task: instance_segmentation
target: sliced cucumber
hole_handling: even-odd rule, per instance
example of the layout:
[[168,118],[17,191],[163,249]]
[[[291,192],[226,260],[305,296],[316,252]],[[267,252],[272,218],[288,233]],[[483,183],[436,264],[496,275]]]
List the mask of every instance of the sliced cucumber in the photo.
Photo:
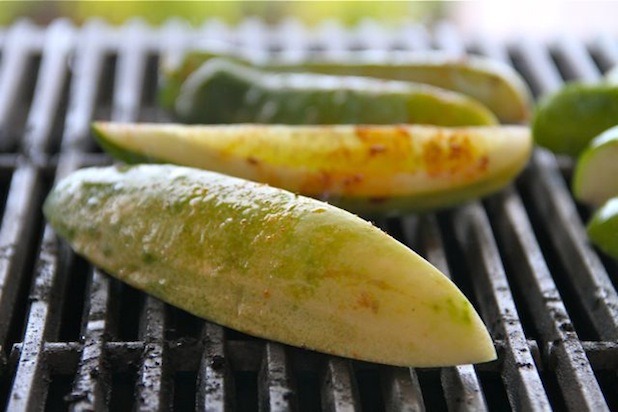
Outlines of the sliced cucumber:
[[207,124],[218,123],[321,124],[380,124],[413,123],[442,125],[447,126],[496,124],[497,120],[490,110],[476,101],[464,95],[430,86],[398,81],[390,81],[359,77],[264,72],[223,59],[211,59],[189,76],[182,87],[175,106],[177,116],[182,122]]
[[590,205],[598,207],[604,203],[609,199],[618,195],[618,125],[604,132],[594,139],[590,144],[581,154],[578,159],[574,170],[572,187],[575,198]]
[[45,216],[57,232],[68,241],[75,251],[120,280],[196,315],[249,334],[327,353],[386,364],[429,367],[490,361],[496,357],[492,341],[482,321],[468,300],[451,281],[421,257],[366,221],[325,203],[271,187],[207,171],[167,165],[144,165],[133,167],[90,168],[78,171],[61,181],[48,196],[44,206]]
[[254,125],[191,126],[170,124],[131,124],[98,122],[92,127],[102,147],[115,157],[130,163],[152,161],[178,164],[221,172],[323,199],[360,214],[389,213],[430,210],[447,207],[497,191],[509,183],[525,166],[530,156],[532,145],[529,129],[522,126],[447,128],[432,126],[302,126]]

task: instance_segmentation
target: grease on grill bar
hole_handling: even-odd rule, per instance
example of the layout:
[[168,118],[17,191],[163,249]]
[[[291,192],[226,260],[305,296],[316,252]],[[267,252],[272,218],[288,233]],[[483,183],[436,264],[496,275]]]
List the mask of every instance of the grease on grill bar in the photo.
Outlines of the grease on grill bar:
[[618,296],[613,279],[618,272],[617,263],[595,253],[585,238],[582,223],[590,213],[573,202],[567,184],[570,167],[546,152],[537,151],[530,166],[513,187],[484,201],[422,218],[411,216],[378,222],[385,230],[420,252],[454,280],[483,315],[498,348],[499,360],[490,364],[439,369],[394,368],[331,357],[253,338],[202,321],[116,282],[72,254],[55,236],[40,216],[41,201],[55,180],[82,166],[110,163],[95,147],[88,132],[92,119],[127,121],[166,121],[155,102],[157,60],[162,53],[177,53],[195,43],[201,35],[286,53],[336,53],[337,49],[373,47],[397,49],[437,47],[455,53],[475,52],[505,61],[519,70],[537,96],[558,88],[567,79],[593,80],[618,61],[618,39],[606,36],[586,42],[566,38],[550,45],[527,39],[512,45],[480,40],[464,43],[447,24],[432,32],[413,26],[387,33],[372,25],[369,31],[348,32],[336,26],[314,37],[300,25],[286,24],[271,30],[253,21],[233,30],[224,30],[214,22],[192,32],[176,20],[157,30],[135,21],[116,30],[96,21],[79,28],[58,20],[45,28],[24,22],[2,29],[0,71],[0,365],[0,404],[9,410],[87,410],[105,406],[111,410],[221,410],[235,408],[239,410],[505,410],[606,410],[618,408],[618,345]]

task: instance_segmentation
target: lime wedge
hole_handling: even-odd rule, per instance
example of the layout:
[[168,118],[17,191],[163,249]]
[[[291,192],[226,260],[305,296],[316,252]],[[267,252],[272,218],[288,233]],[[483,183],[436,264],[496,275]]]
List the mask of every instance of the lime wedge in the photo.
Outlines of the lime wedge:
[[618,125],[604,132],[594,139],[586,149],[582,152],[577,161],[574,171],[572,187],[575,198],[583,202],[593,206],[600,206],[609,199],[618,195]]

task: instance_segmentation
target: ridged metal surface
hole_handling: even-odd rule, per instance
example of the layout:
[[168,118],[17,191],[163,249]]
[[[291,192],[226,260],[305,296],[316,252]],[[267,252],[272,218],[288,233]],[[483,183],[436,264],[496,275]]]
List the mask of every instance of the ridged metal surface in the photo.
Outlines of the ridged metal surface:
[[39,210],[51,184],[77,167],[111,163],[91,139],[88,126],[93,119],[161,122],[169,118],[154,101],[160,58],[179,58],[186,49],[199,46],[203,39],[225,41],[251,52],[277,52],[298,56],[369,48],[391,50],[441,49],[457,55],[480,54],[512,64],[528,83],[536,97],[557,89],[567,80],[595,81],[618,61],[618,39],[606,35],[584,41],[566,36],[542,43],[524,36],[504,45],[487,38],[462,39],[451,25],[443,24],[431,31],[413,24],[389,31],[370,21],[350,30],[331,22],[311,30],[292,20],[271,29],[252,19],[232,28],[213,20],[194,30],[175,20],[157,29],[136,21],[115,29],[95,20],[77,28],[62,19],[42,28],[24,21],[0,30],[0,301],[0,405],[11,411],[28,410],[242,410],[409,411],[432,410],[614,410],[618,408],[618,296],[615,286],[618,265],[592,248],[585,236],[584,223],[591,212],[573,201],[568,186],[572,163],[537,149],[529,166],[512,186],[489,198],[432,215],[391,218],[376,223],[450,275],[483,316],[498,349],[499,359],[489,364],[438,369],[397,368],[338,358],[249,337],[196,318],[116,281],[73,254],[45,223]]

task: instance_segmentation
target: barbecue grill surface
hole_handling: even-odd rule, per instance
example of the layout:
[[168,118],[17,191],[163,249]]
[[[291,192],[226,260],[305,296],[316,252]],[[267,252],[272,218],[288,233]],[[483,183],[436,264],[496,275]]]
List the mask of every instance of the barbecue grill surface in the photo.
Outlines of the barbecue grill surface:
[[366,411],[389,410],[618,410],[618,298],[614,281],[618,272],[617,263],[596,252],[588,243],[582,226],[591,212],[573,202],[568,186],[572,164],[538,148],[529,166],[513,186],[490,198],[432,215],[384,219],[376,223],[449,274],[481,313],[498,348],[499,360],[488,364],[438,369],[396,368],[332,357],[249,337],[201,320],[113,280],[73,254],[63,242],[59,242],[41,216],[41,202],[55,180],[80,167],[112,163],[90,138],[89,123],[94,119],[161,122],[168,119],[155,103],[159,61],[162,55],[177,56],[205,38],[223,40],[248,50],[314,55],[352,49],[420,50],[434,48],[461,55],[482,54],[512,64],[526,79],[536,97],[555,90],[568,80],[595,81],[618,60],[618,39],[606,35],[587,41],[564,38],[542,43],[524,37],[508,43],[491,42],[489,38],[461,39],[448,24],[430,32],[414,25],[387,32],[370,23],[348,31],[331,24],[311,31],[291,21],[270,29],[251,19],[232,29],[213,21],[194,31],[175,21],[156,29],[136,21],[116,29],[95,20],[77,28],[62,20],[40,28],[25,21],[0,30],[0,321],[0,404],[8,410],[232,410]]

